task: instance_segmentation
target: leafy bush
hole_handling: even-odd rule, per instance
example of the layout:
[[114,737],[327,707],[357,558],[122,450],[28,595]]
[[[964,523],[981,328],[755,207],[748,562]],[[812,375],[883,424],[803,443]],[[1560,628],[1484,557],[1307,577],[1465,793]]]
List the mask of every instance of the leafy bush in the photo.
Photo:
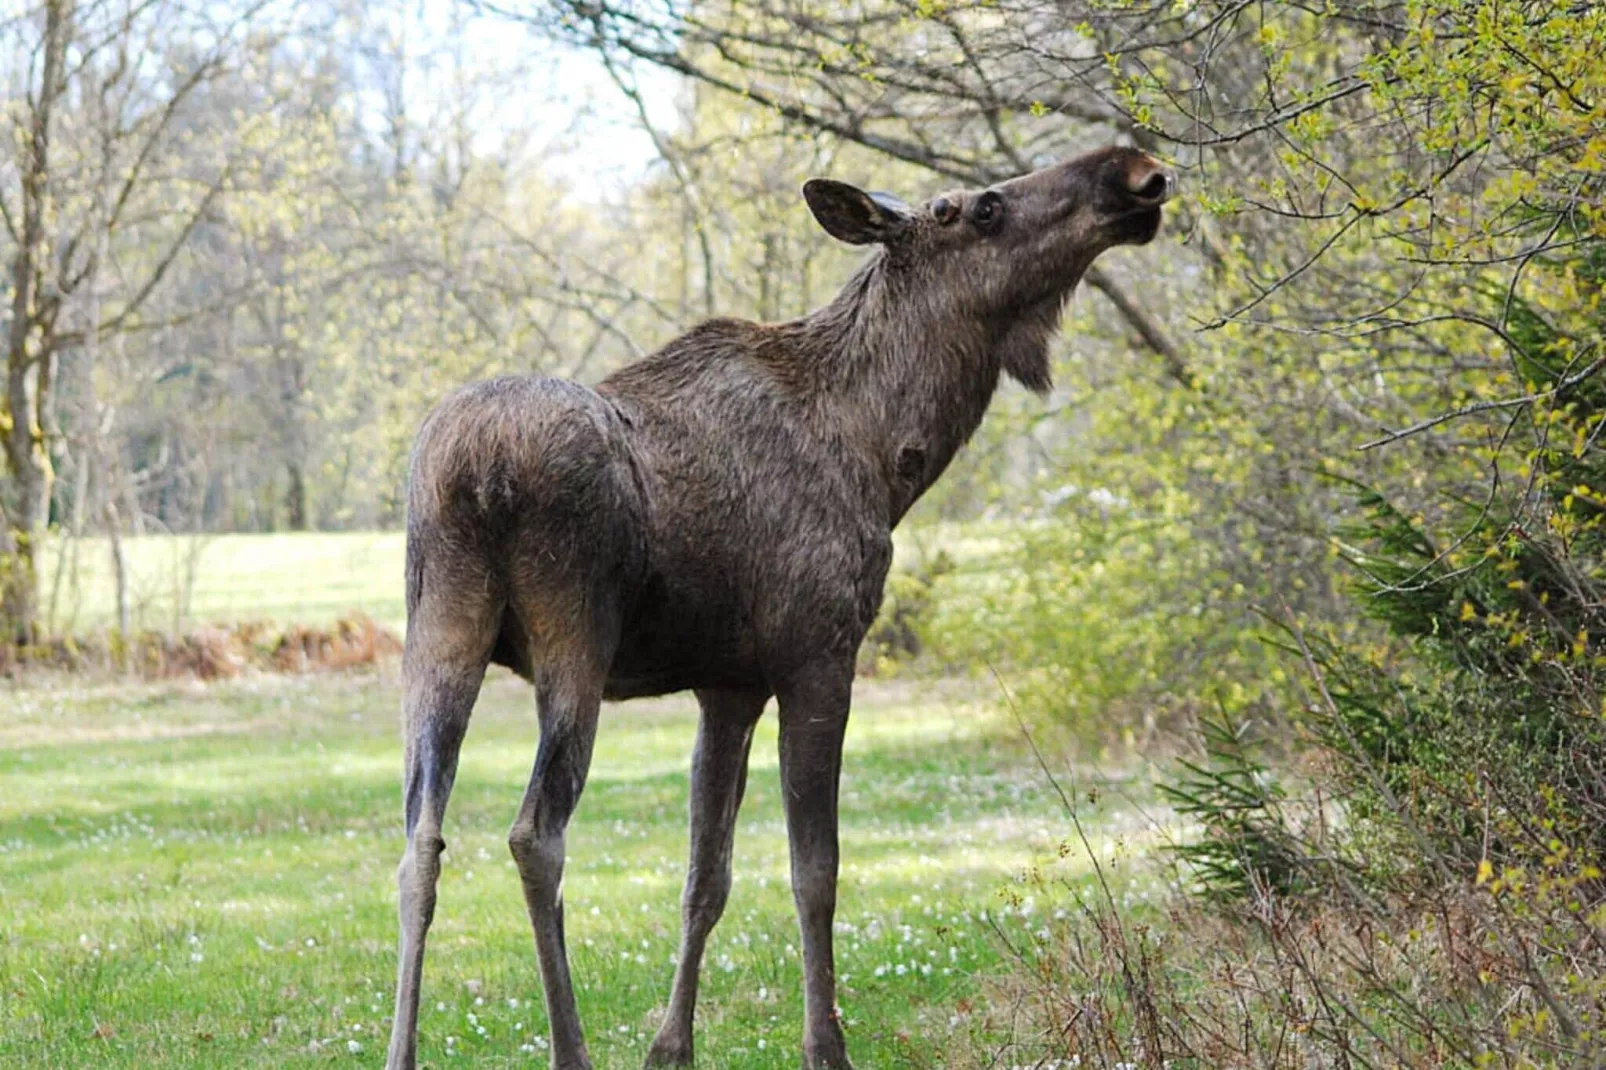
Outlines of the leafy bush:
[[1059,727],[1085,743],[1138,745],[1183,726],[1196,711],[1198,694],[1213,691],[1233,710],[1245,709],[1288,680],[1287,672],[1254,638],[1259,624],[1242,606],[1243,591],[1224,571],[1212,547],[1193,537],[1181,497],[1152,511],[1140,511],[1106,493],[1075,494],[1041,518],[1014,526],[1004,549],[988,557],[966,561],[938,582],[935,610],[927,631],[935,657],[959,667],[1006,673],[1025,710],[1037,720]]
[[925,646],[924,634],[935,612],[933,597],[937,583],[955,568],[953,558],[945,550],[938,550],[930,559],[909,570],[895,570],[888,576],[882,604],[861,651],[861,660],[870,671],[887,671],[919,658]]
[[[1349,431],[1309,421],[1288,437],[1269,421],[1240,421],[1268,454],[1298,453],[1300,433],[1326,447],[1308,468],[1330,478],[1287,499],[1331,510],[1338,490],[1350,505],[1321,519],[1335,557],[1354,567],[1347,611],[1313,613],[1263,598],[1304,696],[1282,712],[1300,773],[1269,781],[1270,760],[1244,745],[1237,709],[1209,729],[1204,759],[1178,768],[1170,794],[1202,833],[1177,851],[1211,901],[1176,899],[1152,926],[1135,922],[1107,895],[1093,898],[1002,985],[1013,1020],[988,1022],[988,1056],[1005,1043],[1012,1063],[1151,1067],[1416,1066],[1593,1067],[1606,1065],[1606,395],[1606,69],[1606,13],[1598,4],[1428,0],[1408,4],[1258,5],[1250,27],[1232,4],[1177,5],[1178,20],[1217,18],[1260,52],[1201,56],[1195,35],[1130,47],[1124,101],[1138,121],[1207,159],[1214,144],[1260,171],[1234,184],[1232,158],[1200,168],[1221,183],[1203,198],[1230,233],[1218,248],[1229,305],[1215,323],[1226,346],[1243,343],[1231,378],[1205,363],[1199,378],[1207,390],[1265,394],[1268,381],[1306,391],[1280,412],[1341,414]],[[1263,80],[1266,96],[1191,88],[1229,68]],[[1276,146],[1257,158],[1247,144],[1269,129]],[[1095,5],[1153,19],[1157,7]],[[1251,446],[1222,452],[1252,468]]]

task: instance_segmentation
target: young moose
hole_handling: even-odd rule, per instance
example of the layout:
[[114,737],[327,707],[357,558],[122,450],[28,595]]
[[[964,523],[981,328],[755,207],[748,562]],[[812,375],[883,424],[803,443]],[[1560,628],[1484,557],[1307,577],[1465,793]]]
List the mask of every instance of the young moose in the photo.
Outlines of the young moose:
[[541,733],[529,785],[509,835],[534,933],[549,1015],[554,1070],[589,1068],[565,950],[562,891],[566,826],[585,786],[601,701],[694,689],[702,711],[692,770],[689,865],[683,900],[683,935],[667,1014],[647,1057],[648,1066],[689,1065],[700,960],[731,886],[731,848],[754,725],[771,695],[778,697],[780,765],[805,974],[804,1065],[811,1070],[850,1067],[835,1006],[832,930],[838,868],[838,777],[857,649],[877,610],[892,552],[891,531],[978,426],[1003,372],[1039,393],[1050,385],[1047,349],[1066,298],[1094,258],[1113,245],[1146,243],[1156,234],[1172,181],[1157,161],[1135,150],[1112,147],[978,191],[947,193],[918,208],[832,180],[810,180],[802,191],[817,221],[840,241],[880,246],[831,303],[800,320],[772,325],[713,319],[591,389],[550,378],[505,378],[470,386],[444,401],[421,427],[410,474],[406,567],[408,619],[404,666],[406,852],[400,866],[400,964],[389,1068],[413,1068],[425,937],[435,910],[445,810],[465,732],[488,661],[509,666],[534,684]]

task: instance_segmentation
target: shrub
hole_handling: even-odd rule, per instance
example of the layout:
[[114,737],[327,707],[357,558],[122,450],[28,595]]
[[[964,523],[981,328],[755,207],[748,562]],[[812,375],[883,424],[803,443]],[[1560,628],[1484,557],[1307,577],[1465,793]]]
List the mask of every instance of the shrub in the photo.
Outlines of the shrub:
[[1076,494],[1035,519],[1012,526],[1003,548],[988,556],[968,559],[938,581],[928,634],[933,655],[952,666],[1007,674],[1024,710],[1038,723],[1056,726],[1084,744],[1140,746],[1186,725],[1199,709],[1199,694],[1215,694],[1232,710],[1241,711],[1261,703],[1288,678],[1283,666],[1255,639],[1259,624],[1243,605],[1244,591],[1224,571],[1209,544],[1192,537],[1184,500],[1148,504],[1141,510],[1107,495]]

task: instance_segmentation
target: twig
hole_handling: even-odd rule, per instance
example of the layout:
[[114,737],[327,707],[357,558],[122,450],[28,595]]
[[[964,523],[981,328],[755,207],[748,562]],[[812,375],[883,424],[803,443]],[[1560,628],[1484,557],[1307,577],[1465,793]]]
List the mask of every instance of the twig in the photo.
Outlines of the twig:
[[1606,365],[1606,356],[1602,356],[1581,371],[1560,381],[1552,388],[1515,398],[1475,403],[1420,422],[1403,429],[1389,432],[1356,448],[1360,451],[1367,451],[1409,437],[1458,418],[1479,413],[1523,406],[1558,394],[1592,376]]

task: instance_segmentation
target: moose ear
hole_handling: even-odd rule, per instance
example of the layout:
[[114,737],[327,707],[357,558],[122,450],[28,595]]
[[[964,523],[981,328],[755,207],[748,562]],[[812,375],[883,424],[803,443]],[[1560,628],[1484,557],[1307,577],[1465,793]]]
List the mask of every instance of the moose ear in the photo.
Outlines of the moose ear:
[[803,193],[812,213],[824,229],[835,238],[851,244],[884,243],[905,232],[914,217],[913,209],[897,198],[887,193],[868,193],[852,185],[827,179],[811,179],[803,185]]

